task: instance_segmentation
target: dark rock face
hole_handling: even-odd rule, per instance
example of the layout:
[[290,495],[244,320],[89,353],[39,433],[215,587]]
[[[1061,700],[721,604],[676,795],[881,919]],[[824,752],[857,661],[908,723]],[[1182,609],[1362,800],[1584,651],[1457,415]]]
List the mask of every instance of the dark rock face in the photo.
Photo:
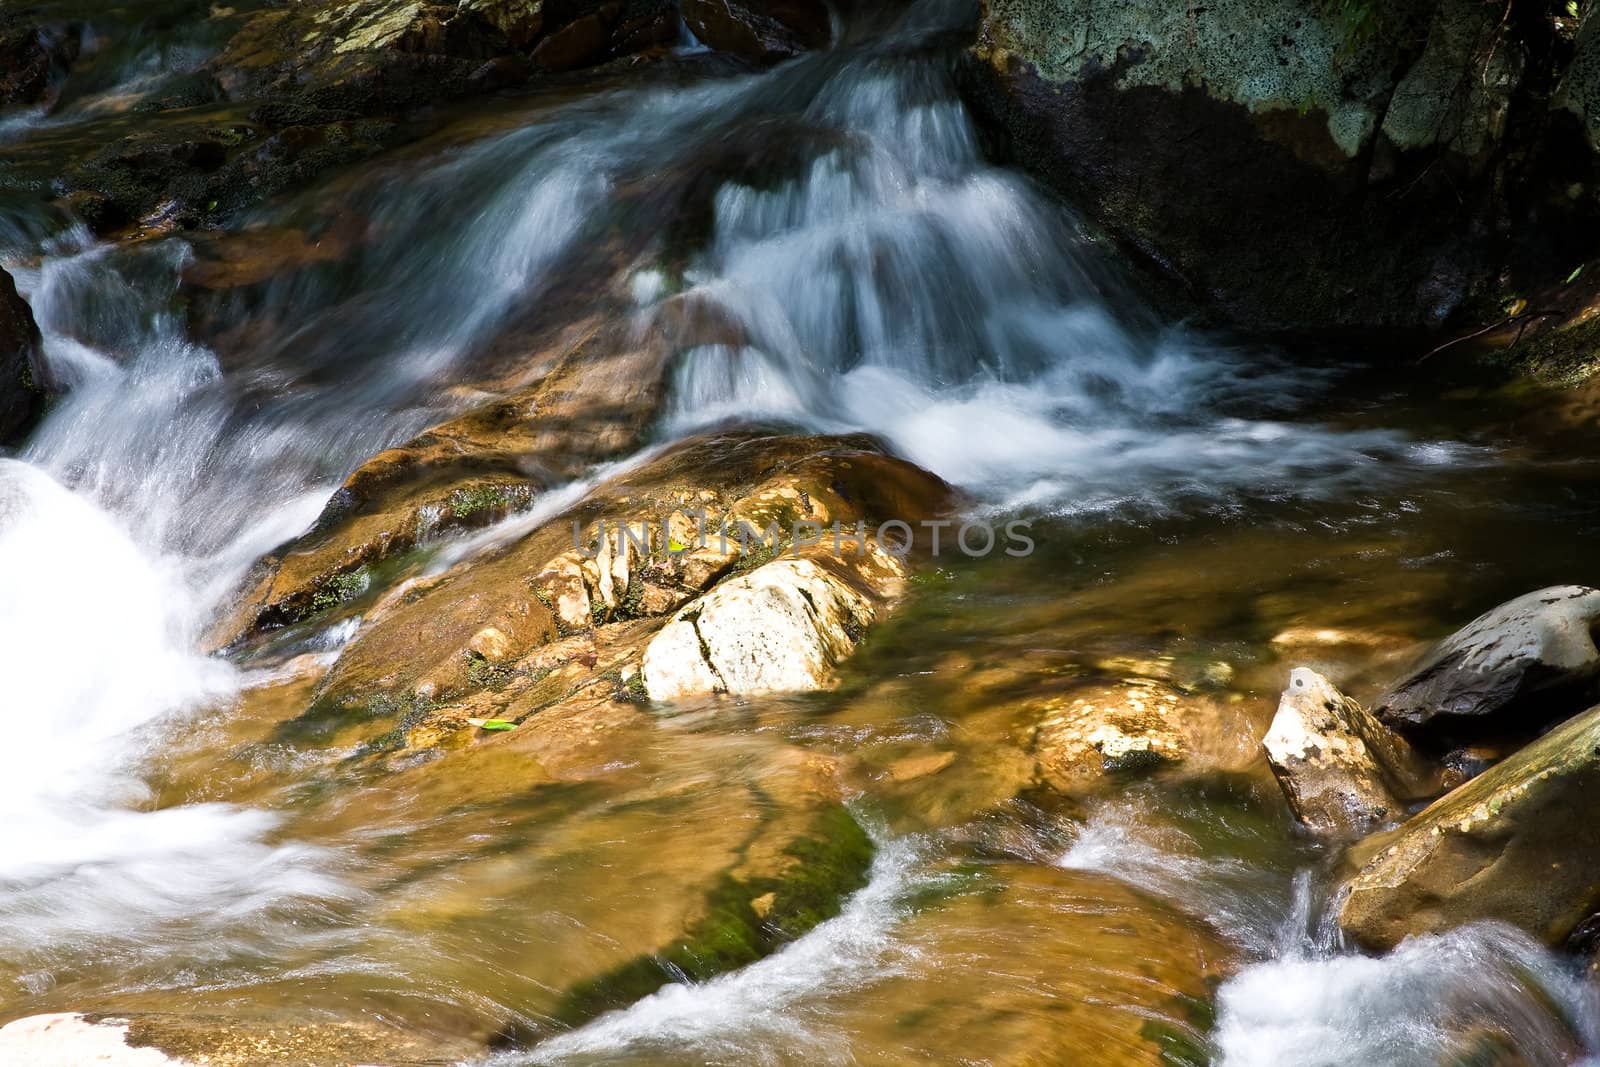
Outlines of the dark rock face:
[[1373,710],[1380,720],[1413,736],[1435,742],[1511,736],[1529,737],[1542,727],[1576,713],[1592,701],[1600,675],[1600,652],[1596,648],[1592,629],[1600,622],[1600,590],[1579,586],[1560,586],[1531,593],[1498,606],[1434,647],[1415,671],[1376,701]]
[[696,37],[711,48],[755,60],[771,60],[826,46],[832,37],[827,5],[819,0],[682,0],[683,19]]
[[962,73],[969,100],[1004,154],[1051,184],[1135,250],[1235,323],[1259,331],[1436,330],[1494,287],[1496,273],[1542,241],[1545,254],[1594,228],[1595,203],[1585,191],[1596,165],[1577,122],[1548,108],[1545,97],[1572,43],[1546,27],[1524,34],[1464,0],[1413,0],[1382,6],[1384,25],[1364,35],[1342,23],[1337,7],[1264,0],[1226,0],[1187,8],[1141,0],[1115,5],[1093,0],[986,0],[977,43]]
[[43,100],[77,57],[80,49],[80,36],[75,26],[40,25],[24,18],[0,14],[0,106],[35,104]]
[[19,443],[43,416],[49,396],[37,370],[41,349],[41,337],[29,307],[19,294],[10,275],[0,269],[0,446]]

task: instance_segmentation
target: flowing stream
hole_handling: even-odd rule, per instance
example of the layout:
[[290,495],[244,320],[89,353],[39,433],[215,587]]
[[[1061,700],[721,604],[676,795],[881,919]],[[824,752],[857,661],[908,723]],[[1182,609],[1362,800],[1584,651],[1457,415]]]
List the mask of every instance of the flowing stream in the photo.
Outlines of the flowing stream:
[[[110,245],[25,212],[0,219],[1,255],[41,323],[49,372],[70,390],[15,458],[0,458],[0,708],[0,1021],[47,1011],[362,1012],[426,1033],[536,1033],[492,1054],[493,1063],[1097,1062],[1135,1034],[1173,1035],[1172,1063],[1196,1047],[1222,1064],[1427,1063],[1479,1030],[1505,1036],[1531,1065],[1600,1053],[1600,1002],[1571,965],[1505,928],[1472,927],[1373,959],[1342,952],[1323,920],[1330,857],[1296,836],[1259,758],[1214,781],[1153,784],[1075,807],[1044,802],[1012,758],[1021,712],[976,686],[983,672],[1105,673],[1135,661],[1204,681],[1239,717],[1218,742],[1252,753],[1291,663],[1270,638],[1297,625],[1428,638],[1497,595],[1586,577],[1594,464],[1472,428],[1481,407],[1413,401],[1317,358],[1233,346],[1151,312],[1095,232],[1020,175],[987,162],[956,91],[934,4],[869,42],[795,60],[768,72],[615,90],[555,105],[510,97],[495,114],[241,220],[239,230],[359,231],[328,267],[290,273],[219,305],[205,344],[190,329],[192,244],[177,236]],[[621,295],[594,305],[646,335],[686,301],[718,321],[717,338],[682,350],[651,446],[730,421],[870,434],[970,492],[976,510],[1031,518],[1042,549],[1028,559],[967,561],[929,578],[825,695],[758,701],[728,716],[666,715],[596,779],[554,784],[533,768],[493,765],[494,783],[340,770],[345,754],[275,732],[307,696],[283,676],[201,653],[202,634],[257,559],[310,526],[343,478],[369,457],[480,399],[528,315],[584,301],[588,289]],[[793,748],[852,756],[852,811],[877,843],[869,879],[836,916],[767,958],[699,984],[678,984],[552,1037],[547,1016],[562,982],[602,961],[649,950],[714,872],[723,826],[744,819],[766,763]],[[134,48],[114,84],[75,88],[66,116],[92,115],[201,55],[184,43]],[[1193,969],[1168,946],[1192,942],[1194,995],[1151,998],[1145,978]],[[1334,652],[1363,696],[1383,679],[1375,654]],[[955,761],[930,777],[897,775],[898,762],[932,752]],[[535,501],[542,516],[582,496],[585,479]],[[452,561],[481,549],[482,539],[443,546]]]

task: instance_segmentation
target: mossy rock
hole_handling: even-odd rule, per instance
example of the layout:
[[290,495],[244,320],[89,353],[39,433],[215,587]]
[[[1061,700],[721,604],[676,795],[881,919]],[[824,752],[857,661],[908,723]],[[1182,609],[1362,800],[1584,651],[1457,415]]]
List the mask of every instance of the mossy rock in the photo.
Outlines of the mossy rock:
[[774,873],[725,875],[707,897],[704,916],[687,931],[682,940],[630,961],[569,990],[553,1013],[556,1022],[574,1027],[607,1010],[623,1007],[673,982],[700,982],[760,960],[840,913],[845,898],[866,884],[875,846],[845,807],[832,807],[817,815],[809,832],[782,849],[788,863]]

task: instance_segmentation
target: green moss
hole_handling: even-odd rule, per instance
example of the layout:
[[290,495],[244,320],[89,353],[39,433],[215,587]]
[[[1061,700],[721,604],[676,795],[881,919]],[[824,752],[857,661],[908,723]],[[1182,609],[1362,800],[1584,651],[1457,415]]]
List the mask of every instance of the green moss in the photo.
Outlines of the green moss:
[[369,568],[364,566],[353,571],[335,575],[321,583],[312,597],[309,607],[301,619],[312,617],[358,597],[370,587],[371,576]]
[[447,501],[456,521],[465,521],[479,515],[504,513],[527,502],[529,495],[525,488],[494,485],[476,485],[458,489],[451,493]]
[[[725,874],[709,894],[704,916],[689,930],[682,941],[639,957],[570,989],[554,1013],[559,1022],[575,1026],[607,1010],[625,1006],[674,981],[703,981],[760,959],[838,914],[846,897],[865,885],[874,849],[867,835],[843,807],[832,807],[819,814],[810,832],[784,850],[793,861],[778,876],[745,878]],[[759,915],[753,902],[772,894],[765,916]]]
[[1538,379],[1554,385],[1569,386],[1581,383],[1600,371],[1600,314],[1586,321],[1555,329],[1525,340],[1510,349],[1506,356],[1515,366]]

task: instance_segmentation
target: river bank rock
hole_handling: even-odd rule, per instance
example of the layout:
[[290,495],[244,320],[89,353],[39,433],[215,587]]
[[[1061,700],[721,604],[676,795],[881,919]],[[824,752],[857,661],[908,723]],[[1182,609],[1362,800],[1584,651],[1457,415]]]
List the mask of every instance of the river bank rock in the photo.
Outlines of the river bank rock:
[[18,293],[13,278],[0,269],[0,446],[18,444],[43,417],[50,395],[38,373],[42,351],[42,338],[29,306]]
[[1505,920],[1551,945],[1560,944],[1580,922],[1600,908],[1600,886],[1593,875],[1600,858],[1600,825],[1593,817],[1593,799],[1600,790],[1600,708],[1594,708],[1564,724],[1438,800],[1394,830],[1359,842],[1345,858],[1350,873],[1340,892],[1339,923],[1346,936],[1367,949],[1387,950],[1409,935],[1438,931],[1481,919]]
[[1094,0],[986,0],[966,77],[969,98],[1004,152],[1064,193],[1135,250],[1235,323],[1254,330],[1436,329],[1492,289],[1503,265],[1559,278],[1571,267],[1536,269],[1538,254],[1581,263],[1595,230],[1594,157],[1575,117],[1547,105],[1547,91],[1567,70],[1577,19],[1530,13],[1526,20],[1469,0],[1362,5],[1226,0],[1201,6]]
[[1412,736],[1435,743],[1493,738],[1528,738],[1548,724],[1565,718],[1592,703],[1600,683],[1600,655],[1592,631],[1600,622],[1600,590],[1579,586],[1557,586],[1526,594],[1490,610],[1433,647],[1413,671],[1373,703],[1373,712],[1380,720]]
[[1352,840],[1404,817],[1407,802],[1424,789],[1425,770],[1407,744],[1314,670],[1294,668],[1263,744],[1269,763],[1297,819],[1315,833]]
[[25,12],[0,14],[0,107],[19,105],[36,105],[47,99],[80,53],[82,45],[82,27],[74,23],[39,22]]

